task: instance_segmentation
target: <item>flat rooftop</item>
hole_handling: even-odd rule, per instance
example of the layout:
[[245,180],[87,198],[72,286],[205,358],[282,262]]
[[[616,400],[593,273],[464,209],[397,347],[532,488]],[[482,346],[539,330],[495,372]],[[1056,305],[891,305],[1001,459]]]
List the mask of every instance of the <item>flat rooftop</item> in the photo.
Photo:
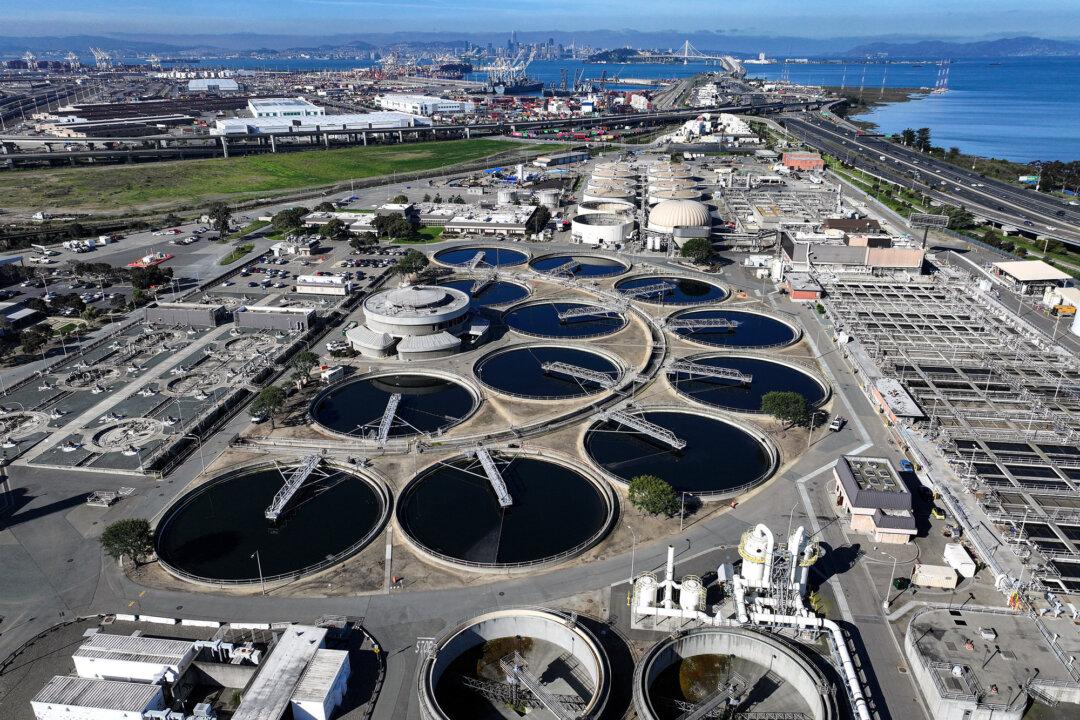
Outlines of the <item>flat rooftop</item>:
[[127,712],[141,712],[157,698],[161,696],[161,688],[153,684],[91,679],[71,676],[54,676],[33,698],[31,702]]
[[999,272],[1008,276],[1019,282],[1058,281],[1064,281],[1072,279],[1070,275],[1040,260],[1035,260],[1019,261],[1005,261],[994,263],[993,267]]
[[266,659],[261,664],[258,672],[245,693],[241,704],[233,715],[233,720],[279,720],[285,713],[303,675],[324,642],[327,633],[326,629],[309,626],[292,625],[284,631]]
[[192,651],[193,643],[189,641],[99,633],[92,636],[73,653],[73,657],[83,657],[87,658],[172,665],[182,662]]
[[892,412],[899,417],[922,418],[926,416],[917,403],[904,387],[902,383],[896,378],[878,378],[875,382],[875,387]]
[[860,489],[888,492],[906,492],[890,462],[886,459],[853,457],[845,457],[844,459]]

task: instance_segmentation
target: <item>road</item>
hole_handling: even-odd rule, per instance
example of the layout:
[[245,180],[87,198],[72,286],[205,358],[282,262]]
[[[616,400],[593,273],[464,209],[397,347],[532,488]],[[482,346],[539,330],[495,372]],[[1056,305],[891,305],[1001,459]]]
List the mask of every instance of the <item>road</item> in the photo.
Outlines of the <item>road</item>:
[[1080,208],[1047,195],[994,180],[896,144],[880,136],[862,135],[815,115],[786,114],[777,119],[795,137],[864,171],[927,195],[936,200],[955,206],[963,206],[976,215],[1000,225],[1009,226],[1028,236],[1049,237],[1080,246]]

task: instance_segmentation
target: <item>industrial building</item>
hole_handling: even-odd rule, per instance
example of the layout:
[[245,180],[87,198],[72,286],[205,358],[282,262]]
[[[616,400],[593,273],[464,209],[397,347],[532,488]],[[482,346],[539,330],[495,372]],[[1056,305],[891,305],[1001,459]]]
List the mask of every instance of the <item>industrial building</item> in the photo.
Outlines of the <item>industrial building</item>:
[[781,157],[781,161],[784,167],[790,170],[805,171],[819,171],[824,170],[825,165],[823,159],[820,154],[812,152],[784,152]]
[[385,94],[378,97],[379,106],[385,110],[397,111],[414,115],[430,116],[435,115],[451,115],[472,113],[476,107],[472,102],[451,100],[433,96],[402,94]]
[[246,135],[314,131],[353,131],[399,129],[430,126],[430,120],[420,116],[397,112],[386,111],[354,114],[328,115],[323,114],[297,117],[276,116],[249,118],[231,118],[216,120],[210,131],[211,135]]
[[806,273],[823,272],[838,274],[869,274],[874,275],[921,274],[926,251],[912,243],[906,243],[888,236],[851,235],[839,237],[832,234],[813,234],[785,231],[781,232],[780,243],[785,264],[793,271]]
[[229,78],[194,78],[188,81],[187,88],[188,92],[207,92],[211,93],[230,92],[238,92],[241,88],[236,80]]
[[917,532],[912,510],[912,500],[910,492],[888,460],[880,458],[842,456],[833,469],[836,495],[836,505],[848,513],[852,531],[871,535],[874,542],[906,544]]
[[597,246],[616,247],[620,246],[631,238],[635,228],[636,222],[632,214],[587,213],[580,214],[573,219],[571,225],[571,236],[573,241],[578,243]]
[[303,307],[291,307],[252,305],[238,307],[232,314],[237,328],[252,329],[264,329],[284,331],[307,331],[315,321],[316,313],[313,308]]
[[227,311],[224,305],[214,304],[179,302],[171,303],[164,302],[150,305],[144,308],[143,318],[146,323],[168,326],[215,327],[226,321],[227,317]]
[[487,321],[472,316],[470,295],[457,289],[437,286],[414,285],[377,292],[367,298],[363,303],[364,324],[348,330],[344,336],[355,350],[368,357],[387,357],[395,353],[403,360],[440,357],[458,352],[462,344],[461,336],[468,334],[475,336],[483,335],[487,329]]
[[253,118],[297,118],[325,116],[325,109],[310,102],[300,97],[296,98],[250,98],[247,104],[247,108]]
[[31,706],[37,720],[142,720],[148,712],[165,708],[164,697],[160,685],[134,682],[89,679],[81,677],[55,676],[32,699]]
[[156,638],[97,633],[91,636],[72,656],[76,673],[79,677],[103,680],[122,680],[148,683],[175,682],[187,671],[196,654],[196,647],[194,642]]
[[1004,261],[993,263],[992,268],[993,273],[1009,283],[1021,294],[1041,295],[1046,291],[1072,284],[1073,278],[1067,273],[1041,260],[1017,260],[1015,261]]
[[587,161],[590,157],[588,152],[572,151],[556,154],[539,156],[532,162],[535,166],[543,168],[555,167],[583,162]]
[[697,237],[709,237],[713,220],[706,204],[693,200],[666,200],[655,205],[650,211],[648,217],[648,232],[663,236],[669,236],[678,247],[687,239]]
[[353,283],[343,276],[339,275],[296,275],[295,293],[303,294],[324,295],[344,297],[352,293],[354,288]]

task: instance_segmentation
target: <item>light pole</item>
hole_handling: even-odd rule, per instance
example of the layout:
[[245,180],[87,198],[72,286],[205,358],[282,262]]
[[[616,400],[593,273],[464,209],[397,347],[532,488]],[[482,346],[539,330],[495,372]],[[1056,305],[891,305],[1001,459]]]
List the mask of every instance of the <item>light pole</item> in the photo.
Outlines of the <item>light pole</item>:
[[682,532],[684,528],[685,512],[685,507],[686,491],[681,492],[680,518],[680,532]]
[[265,581],[262,570],[261,565],[261,559],[260,554],[258,548],[250,557],[256,559],[259,576],[262,590],[261,591],[264,596],[266,594]]
[[895,575],[897,560],[894,555],[885,555],[893,560],[889,580],[885,590],[884,597],[882,603],[882,608],[884,613],[887,613],[891,602],[890,595],[890,591]]
[[631,592],[634,578],[634,570],[635,562],[636,546],[638,539],[636,534],[630,525],[628,523],[626,526],[633,538],[632,542],[631,559],[629,582],[631,586]]

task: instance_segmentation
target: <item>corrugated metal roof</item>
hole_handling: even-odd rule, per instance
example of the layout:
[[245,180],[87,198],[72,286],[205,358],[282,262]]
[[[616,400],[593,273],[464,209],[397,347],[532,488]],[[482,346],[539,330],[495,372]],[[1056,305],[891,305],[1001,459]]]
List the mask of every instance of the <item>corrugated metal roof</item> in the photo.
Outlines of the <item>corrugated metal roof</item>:
[[348,658],[348,652],[343,650],[320,649],[315,654],[301,678],[291,700],[323,702],[337,679],[343,671],[347,672]]
[[308,665],[322,645],[327,633],[325,629],[307,626],[291,626],[286,629],[261,666],[258,673],[248,688],[239,707],[233,715],[233,720],[280,720],[287,708],[299,681]]
[[194,642],[155,638],[99,633],[93,636],[74,653],[72,657],[83,657],[124,661],[174,665],[183,661],[193,649]]
[[70,676],[55,676],[33,697],[32,702],[56,705],[106,709],[111,710],[140,712],[155,705],[155,700],[162,696],[160,687],[152,684],[90,679]]

